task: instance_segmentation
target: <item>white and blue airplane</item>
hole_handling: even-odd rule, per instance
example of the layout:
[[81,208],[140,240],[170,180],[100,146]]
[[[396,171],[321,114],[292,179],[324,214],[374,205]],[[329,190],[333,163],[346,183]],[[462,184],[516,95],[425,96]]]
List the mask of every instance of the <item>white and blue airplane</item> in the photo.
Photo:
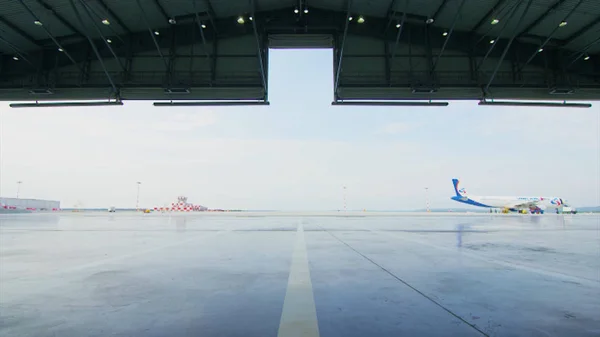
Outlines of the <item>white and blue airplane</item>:
[[517,196],[481,196],[469,195],[465,189],[459,186],[459,179],[452,179],[456,196],[452,197],[451,199],[459,202],[475,206],[483,207],[504,209],[516,212],[527,210],[531,211],[533,213],[543,213],[547,208],[556,209],[564,207],[568,207],[567,201],[559,197],[539,197]]

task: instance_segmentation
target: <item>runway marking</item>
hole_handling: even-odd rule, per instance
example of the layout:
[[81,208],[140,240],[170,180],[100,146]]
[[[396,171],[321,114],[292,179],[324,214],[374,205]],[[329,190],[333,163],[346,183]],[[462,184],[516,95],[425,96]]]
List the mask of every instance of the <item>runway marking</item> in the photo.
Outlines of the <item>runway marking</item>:
[[290,271],[278,334],[278,337],[320,337],[313,291],[308,261],[304,232],[302,224],[299,224],[297,232],[297,236],[293,253]]

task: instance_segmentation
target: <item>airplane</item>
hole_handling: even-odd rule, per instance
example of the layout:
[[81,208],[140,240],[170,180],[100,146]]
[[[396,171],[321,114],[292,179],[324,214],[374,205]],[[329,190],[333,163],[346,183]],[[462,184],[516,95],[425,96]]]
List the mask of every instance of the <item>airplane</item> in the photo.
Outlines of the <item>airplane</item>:
[[518,212],[522,213],[528,210],[533,213],[543,214],[547,208],[557,209],[565,207],[569,207],[566,200],[559,197],[538,197],[516,196],[481,196],[469,195],[465,189],[459,186],[459,179],[452,179],[456,196],[451,197],[450,199],[463,203],[475,206],[491,208],[499,208],[508,211]]

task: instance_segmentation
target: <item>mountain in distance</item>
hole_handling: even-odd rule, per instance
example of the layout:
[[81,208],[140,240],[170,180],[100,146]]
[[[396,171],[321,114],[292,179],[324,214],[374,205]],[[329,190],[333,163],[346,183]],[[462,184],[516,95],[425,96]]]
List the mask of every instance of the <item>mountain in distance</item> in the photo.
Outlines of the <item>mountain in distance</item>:
[[600,206],[592,206],[590,207],[576,207],[576,210],[579,212],[586,213],[590,212],[595,213],[600,213]]

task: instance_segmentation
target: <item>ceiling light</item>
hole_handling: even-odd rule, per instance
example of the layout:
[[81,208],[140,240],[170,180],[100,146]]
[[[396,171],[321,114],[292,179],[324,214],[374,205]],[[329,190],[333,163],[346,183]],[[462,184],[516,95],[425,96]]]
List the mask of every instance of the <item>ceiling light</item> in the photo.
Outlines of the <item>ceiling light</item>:
[[359,16],[358,20],[357,18],[357,23],[361,24],[365,22],[365,20],[363,16]]
[[112,40],[110,39],[105,40],[108,42],[106,43],[110,43],[108,44],[112,43]]
[[308,14],[309,12],[308,8],[305,8],[304,11],[305,14]]
[[399,22],[397,25],[396,23],[396,28],[400,28],[401,26],[401,25]]
[[252,21],[253,19],[252,15],[251,17],[250,15],[249,20]]
[[587,54],[584,58],[585,61],[589,60],[590,58],[589,54],[588,56]]
[[177,23],[176,22],[175,18],[170,18],[168,21],[169,23],[173,25]]
[[154,31],[154,34],[158,36],[159,35],[160,35],[159,31]]
[[294,13],[298,14],[299,12],[298,8],[295,8],[294,11]]
[[36,21],[35,19],[34,24],[38,26],[42,26],[43,25],[41,21],[37,20]]
[[241,16],[239,18],[238,16],[237,23],[240,24],[244,24],[245,22],[244,18]]
[[492,25],[495,25],[499,23],[499,19],[493,19],[491,22]]
[[59,47],[58,50],[60,52],[64,52],[64,49],[63,49]]
[[426,20],[426,24],[430,24],[434,22],[434,19],[433,18],[429,18]]
[[207,26],[205,24],[201,24],[201,26],[204,30]]
[[490,40],[489,43],[491,44],[495,43],[495,40]]
[[15,56],[13,56],[13,60],[18,61],[19,61],[19,57]]
[[448,35],[448,32],[442,32],[444,33],[441,35],[446,36]]
[[351,17],[350,15],[348,18],[349,21],[352,21],[353,19],[352,15]]
[[104,25],[110,25],[110,23],[108,19],[103,19],[102,22]]
[[539,48],[538,51],[539,52],[543,52],[543,48]]
[[561,23],[560,21],[559,27],[563,27],[567,25],[567,21],[562,21]]

